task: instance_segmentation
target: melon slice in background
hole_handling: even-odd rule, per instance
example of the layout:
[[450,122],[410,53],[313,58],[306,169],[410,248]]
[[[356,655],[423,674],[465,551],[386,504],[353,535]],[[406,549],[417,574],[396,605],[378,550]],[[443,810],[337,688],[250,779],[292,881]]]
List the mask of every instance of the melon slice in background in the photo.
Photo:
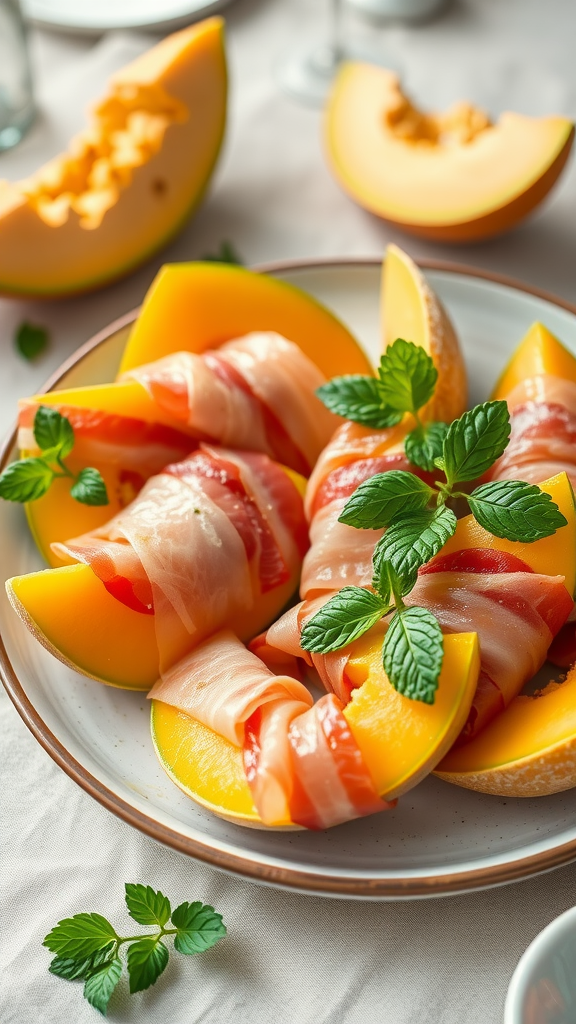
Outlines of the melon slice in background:
[[222,19],[214,17],[168,37],[112,77],[107,95],[94,109],[88,128],[72,140],[68,151],[49,162],[28,179],[17,183],[0,182],[0,292],[38,296],[61,296],[99,287],[121,276],[147,259],[179,230],[203,196],[220,150],[226,120],[227,78]]
[[337,77],[327,108],[326,143],[328,161],[337,180],[353,199],[373,213],[414,234],[443,241],[468,242],[498,234],[518,223],[545,197],[563,169],[574,139],[574,126],[567,118],[556,116],[532,118],[508,111],[493,124],[484,112],[467,103],[458,103],[445,114],[426,114],[415,108],[402,91],[398,77],[387,69],[359,62],[344,63]]
[[465,364],[453,324],[439,298],[433,291],[419,268],[407,254],[393,243],[387,246],[383,267],[381,293],[381,328],[384,349],[399,337],[422,347],[432,358],[438,372],[438,380],[433,398],[421,413],[423,419],[449,422],[460,415],[466,407],[467,395],[467,380]]

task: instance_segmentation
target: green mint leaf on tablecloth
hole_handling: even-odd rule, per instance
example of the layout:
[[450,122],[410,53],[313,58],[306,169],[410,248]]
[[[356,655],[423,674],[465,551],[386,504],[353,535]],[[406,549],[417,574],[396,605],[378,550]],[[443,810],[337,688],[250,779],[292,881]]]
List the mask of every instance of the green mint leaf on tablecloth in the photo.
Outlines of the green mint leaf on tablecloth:
[[388,525],[400,514],[407,514],[425,509],[434,493],[433,489],[413,474],[400,470],[392,470],[388,472],[377,474],[360,484],[346,504],[338,520],[348,525],[364,529],[378,529]]
[[111,941],[116,941],[118,937],[112,925],[101,915],[94,913],[80,913],[59,922],[43,940],[43,945],[61,957],[68,957],[76,959],[88,958],[100,950],[110,946]]
[[306,650],[319,653],[328,653],[348,645],[366,632],[387,612],[388,608],[379,596],[366,589],[358,587],[345,587],[331,598],[303,627],[301,637],[301,645]]
[[448,425],[441,422],[433,422],[423,426],[419,426],[406,437],[404,445],[406,455],[410,463],[428,472],[432,472],[436,467],[436,459],[442,457],[444,439],[448,430]]
[[101,506],[109,504],[109,500],[105,483],[101,475],[97,469],[90,467],[86,467],[80,471],[76,480],[70,491],[72,497],[79,502],[87,505],[96,506]]
[[533,542],[553,534],[560,528],[567,525],[567,520],[552,500],[551,496],[535,485],[519,481],[503,480],[484,484],[478,487],[467,497],[472,513],[481,526],[495,536],[513,541]]
[[128,947],[127,959],[130,983],[130,993],[142,991],[154,984],[166,967],[169,957],[169,952],[166,946],[155,937],[141,939]]
[[117,956],[87,976],[83,994],[87,1001],[105,1017],[110,998],[119,981],[122,971],[122,962]]
[[506,401],[489,401],[466,412],[449,426],[443,445],[443,455],[446,476],[449,484],[476,479],[486,472],[503,453],[507,446],[510,434],[510,418]]
[[378,371],[383,402],[391,408],[403,412],[415,413],[431,399],[438,377],[438,373],[431,358],[422,347],[398,338],[387,349],[381,359]]
[[220,245],[216,253],[208,253],[202,256],[202,261],[230,264],[244,266],[244,261],[232,243],[227,240],[223,240]]
[[125,899],[129,914],[135,921],[143,925],[157,925],[161,928],[166,924],[170,917],[171,907],[169,900],[159,891],[155,891],[151,887],[139,884],[125,883]]
[[0,497],[10,501],[23,502],[36,500],[43,496],[49,488],[54,477],[54,471],[40,458],[31,457],[10,464],[0,476]]
[[47,330],[41,326],[23,322],[17,329],[14,338],[15,347],[21,356],[26,360],[30,361],[38,357],[44,351],[47,346],[49,338]]
[[69,454],[74,445],[74,431],[70,421],[55,408],[41,405],[36,412],[34,420],[34,436],[38,447],[44,451],[50,450],[49,458],[53,459],[58,455],[63,459]]
[[402,696],[433,705],[444,654],[443,638],[439,623],[431,612],[426,609],[413,606],[395,614],[385,636],[383,648],[383,666],[392,685]]
[[403,413],[386,405],[382,398],[379,381],[373,377],[361,375],[349,375],[334,378],[318,388],[316,394],[327,408],[335,414],[365,426],[377,429],[383,429],[396,425],[402,418]]
[[453,512],[443,505],[434,510],[429,510],[404,517],[391,525],[376,546],[373,559],[375,579],[374,584],[381,593],[377,581],[381,578],[385,563],[391,567],[399,584],[399,593],[405,595],[411,591],[416,581],[418,570],[440,551],[456,530],[457,520]]
[[197,901],[191,903],[185,902],[179,905],[172,914],[171,921],[178,930],[174,940],[174,948],[182,954],[193,954],[205,951],[213,946],[226,935],[226,928],[223,923],[222,916],[216,912],[212,906]]
[[111,941],[108,945],[103,947],[90,957],[82,959],[76,959],[68,957],[57,956],[51,962],[49,966],[49,972],[66,980],[72,980],[84,979],[87,975],[112,957],[115,946],[115,942]]

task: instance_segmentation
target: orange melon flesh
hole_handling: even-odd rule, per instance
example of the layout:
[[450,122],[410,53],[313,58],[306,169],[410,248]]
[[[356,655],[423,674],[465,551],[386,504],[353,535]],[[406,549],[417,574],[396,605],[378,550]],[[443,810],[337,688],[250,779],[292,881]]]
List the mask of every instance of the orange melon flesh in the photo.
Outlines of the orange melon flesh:
[[516,386],[524,380],[544,375],[552,375],[576,383],[576,357],[541,323],[535,322],[527,332],[498,380],[492,395],[492,399],[506,399]]
[[509,112],[502,114],[497,124],[491,124],[485,114],[464,102],[443,115],[425,115],[415,109],[402,92],[397,75],[380,67],[351,61],[341,67],[328,104],[326,122],[326,144],[328,160],[338,181],[357,202],[372,212],[417,234],[446,241],[469,241],[505,231],[527,214],[550,190],[566,162],[574,136],[574,125],[564,117],[533,118]]
[[88,566],[79,564],[29,574],[9,580],[6,585],[8,596],[13,606],[38,641],[56,657],[73,669],[114,686],[128,689],[148,690],[159,676],[158,656],[153,617],[133,611],[111,596]]
[[370,362],[346,327],[322,305],[300,289],[266,275],[257,274],[239,267],[212,263],[182,263],[163,266],[158,273],[147,294],[139,317],[133,328],[124,353],[120,373],[178,351],[201,352],[253,331],[275,331],[299,346],[327,377],[348,373],[373,374]]
[[508,552],[515,555],[529,565],[534,572],[547,575],[561,575],[565,577],[565,586],[570,594],[574,594],[576,589],[576,510],[574,493],[566,473],[561,473],[540,484],[540,488],[550,495],[568,521],[567,525],[559,529],[551,536],[532,543],[513,542],[498,538],[489,533],[470,515],[459,520],[455,533],[443,547],[439,557],[450,553],[471,548],[489,548]]
[[381,318],[383,345],[384,349],[400,337],[421,347],[431,356],[438,371],[438,378],[433,398],[421,413],[424,419],[436,419],[448,422],[462,414],[466,407],[467,393],[467,382],[465,365],[454,328],[443,306],[412,259],[397,246],[390,244],[387,248],[383,266],[381,293]]
[[152,423],[162,423],[185,432],[186,428],[185,424],[175,422],[174,418],[163,412],[153,400],[143,385],[136,381],[119,381],[111,383],[57,390],[33,396],[25,401],[48,406],[68,406],[105,412],[115,415],[130,417]]
[[552,683],[541,693],[533,696],[519,696],[473,741],[450,752],[438,766],[436,774],[447,781],[471,789],[502,796],[527,797],[550,795],[576,786],[576,666],[562,684]]
[[[454,741],[467,716],[476,686],[479,668],[479,656],[476,633],[445,637],[445,655],[435,704],[430,706],[400,697],[389,684],[381,666],[381,631],[353,645],[353,655],[346,669],[359,684],[344,712],[380,794],[390,799],[409,789],[430,771]],[[206,726],[163,702],[152,701],[151,723],[153,742],[162,765],[174,782],[189,796],[218,815],[238,824],[262,827],[245,778],[241,750]],[[279,827],[288,827],[293,823],[286,821]]]
[[54,159],[24,183],[0,182],[0,292],[38,296],[66,295],[101,286],[139,265],[176,233],[202,198],[220,149],[226,118],[227,78],[222,19],[214,17],[168,37],[111,78],[108,95],[96,106],[89,127],[71,142],[69,152]]

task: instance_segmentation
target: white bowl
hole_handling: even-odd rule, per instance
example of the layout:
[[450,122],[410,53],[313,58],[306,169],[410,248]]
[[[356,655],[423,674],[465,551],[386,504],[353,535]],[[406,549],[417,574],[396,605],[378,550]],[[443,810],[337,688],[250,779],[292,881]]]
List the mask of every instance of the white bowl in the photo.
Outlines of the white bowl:
[[505,1005],[504,1024],[576,1024],[576,906],[551,922],[533,941],[521,958],[511,980]]

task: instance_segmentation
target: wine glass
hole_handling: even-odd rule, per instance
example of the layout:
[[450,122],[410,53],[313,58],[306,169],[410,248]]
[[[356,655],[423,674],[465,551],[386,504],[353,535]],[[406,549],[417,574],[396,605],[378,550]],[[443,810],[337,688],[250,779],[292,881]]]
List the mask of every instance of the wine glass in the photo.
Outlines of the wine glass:
[[329,26],[327,36],[324,41],[289,55],[278,68],[278,76],[281,87],[292,96],[315,106],[323,105],[328,95],[339,66],[345,59],[362,59],[394,68],[395,62],[382,52],[369,52],[367,48],[354,47],[348,39],[344,43],[344,21],[343,14],[344,0],[329,0]]

